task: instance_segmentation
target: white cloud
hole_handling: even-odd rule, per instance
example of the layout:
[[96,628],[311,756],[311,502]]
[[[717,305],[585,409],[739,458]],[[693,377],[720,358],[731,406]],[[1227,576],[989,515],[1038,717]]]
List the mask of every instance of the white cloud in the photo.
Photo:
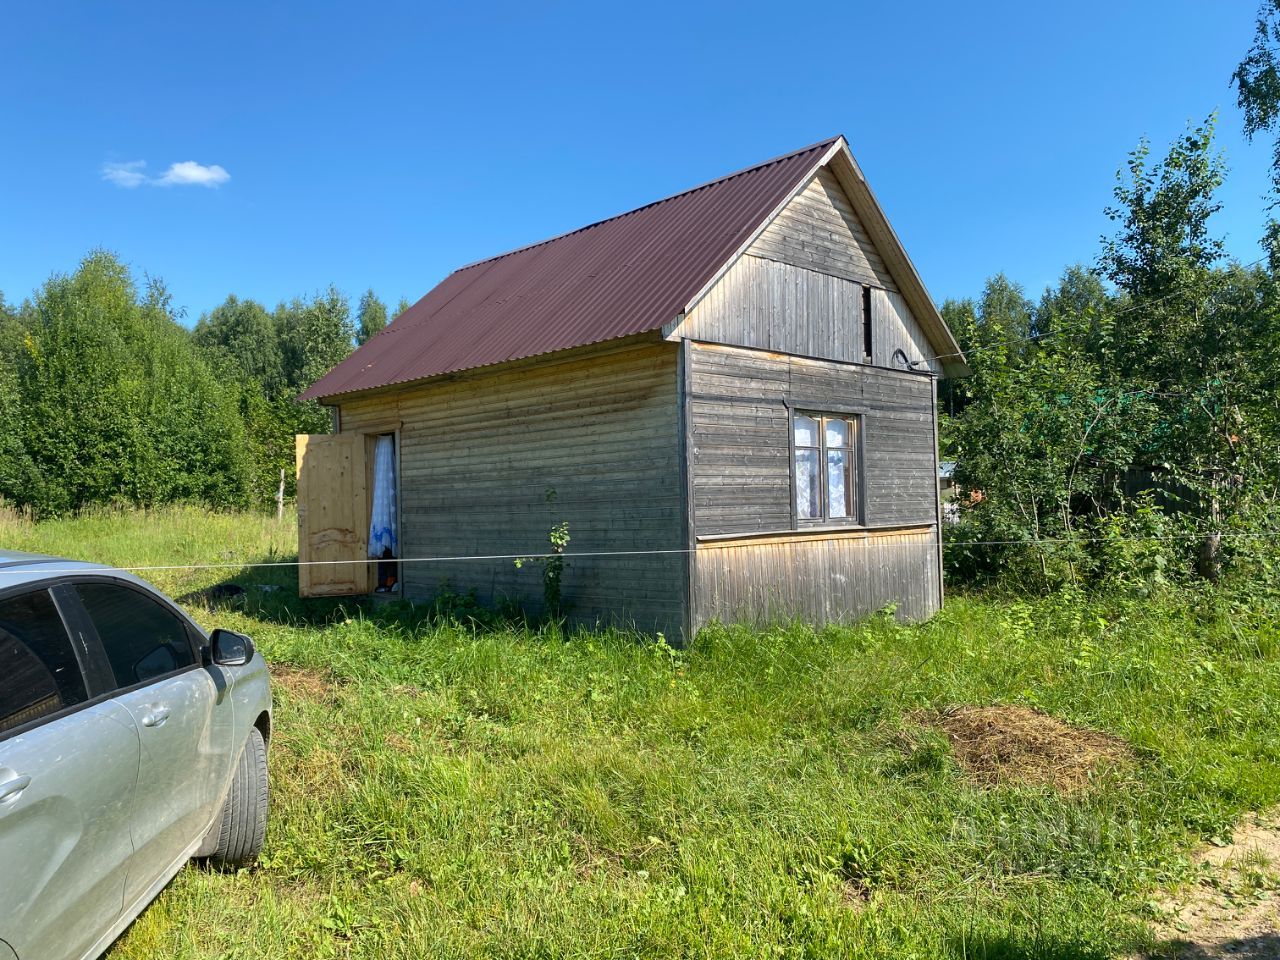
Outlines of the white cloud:
[[167,171],[153,182],[162,186],[187,185],[198,185],[206,187],[216,187],[230,180],[230,174],[220,165],[203,165],[194,161],[184,161],[171,164]]
[[171,164],[163,174],[157,177],[150,177],[145,173],[146,162],[141,160],[122,162],[107,162],[103,164],[101,174],[103,179],[124,188],[131,189],[144,184],[156,186],[185,186],[196,185],[208,188],[216,188],[230,179],[230,174],[220,165],[204,165],[194,161],[184,161]]
[[134,188],[147,181],[147,177],[143,170],[146,161],[138,160],[118,163],[114,162],[104,163],[102,169],[102,178],[123,188]]

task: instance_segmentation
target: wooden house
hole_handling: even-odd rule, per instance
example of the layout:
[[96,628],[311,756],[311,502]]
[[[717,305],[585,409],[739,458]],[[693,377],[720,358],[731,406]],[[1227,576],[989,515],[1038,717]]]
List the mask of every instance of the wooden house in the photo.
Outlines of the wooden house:
[[[840,136],[598,223],[458,270],[303,394],[333,408],[333,434],[298,438],[301,591],[311,596],[357,594],[391,586],[411,598],[427,598],[443,587],[491,603],[514,602],[536,614],[542,605],[541,568],[513,558],[549,552],[548,531],[566,521],[570,538],[562,584],[564,612],[573,623],[613,624],[685,639],[708,621],[851,620],[894,603],[903,618],[926,618],[942,604],[935,380],[965,372],[964,358]],[[371,505],[376,495],[395,513],[396,543],[380,563],[366,562]],[[372,458],[378,437],[395,456],[395,469],[375,478]]]

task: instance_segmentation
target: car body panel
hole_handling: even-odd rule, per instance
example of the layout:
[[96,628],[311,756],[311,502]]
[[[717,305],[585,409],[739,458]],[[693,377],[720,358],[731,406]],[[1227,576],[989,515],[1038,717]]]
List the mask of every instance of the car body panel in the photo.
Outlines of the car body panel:
[[0,783],[15,775],[30,776],[30,784],[19,794],[0,803],[0,897],[1,934],[21,956],[48,958],[79,956],[121,915],[132,850],[130,827],[140,750],[132,718],[121,705],[104,700],[0,743]]
[[[95,886],[109,906],[97,911],[77,907],[77,890],[94,887],[90,869],[68,882],[69,866],[55,835],[74,834],[74,827],[50,820],[40,840],[20,828],[37,821],[11,818],[28,799],[37,800],[36,783],[54,784],[43,767],[11,805],[0,802],[0,960],[7,960],[6,941],[22,960],[92,960],[101,954],[201,847],[216,822],[249,731],[261,720],[264,734],[269,730],[272,707],[267,666],[259,652],[243,667],[218,666],[208,663],[208,637],[170,598],[135,576],[92,564],[0,551],[0,596],[25,590],[52,589],[76,644],[88,645],[85,670],[93,695],[87,703],[24,728],[0,733],[0,782],[6,768],[36,768],[27,751],[35,743],[66,784],[69,799],[56,809],[64,812],[72,802],[82,803],[82,814],[67,814],[84,829],[83,853],[109,877]],[[172,610],[188,624],[203,664],[121,692],[102,687],[105,655],[83,608],[76,612],[70,583],[107,579],[134,585]],[[53,940],[25,947],[28,932],[47,929],[59,931]],[[143,722],[160,704],[169,708],[162,724]],[[45,892],[43,899],[26,894],[33,876]],[[95,743],[108,728],[114,748]],[[134,837],[142,839],[143,856],[134,857]]]
[[130,902],[187,849],[193,837],[200,837],[210,823],[230,781],[232,759],[240,747],[231,743],[234,726],[233,705],[225,696],[221,698],[207,668],[200,667],[172,676],[115,698],[132,716],[142,748],[131,825],[134,853],[124,894],[124,902]]

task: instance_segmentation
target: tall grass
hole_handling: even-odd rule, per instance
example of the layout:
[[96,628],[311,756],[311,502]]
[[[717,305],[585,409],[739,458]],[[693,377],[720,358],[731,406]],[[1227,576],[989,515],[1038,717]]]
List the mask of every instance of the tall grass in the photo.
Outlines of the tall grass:
[[[199,619],[252,632],[276,670],[277,728],[271,749],[272,819],[262,865],[230,877],[188,868],[112,950],[112,960],[157,957],[1105,957],[1143,946],[1151,891],[1188,875],[1187,845],[1222,832],[1243,812],[1280,799],[1280,687],[1274,628],[1231,594],[1170,594],[1138,601],[1062,595],[1026,602],[960,596],[929,623],[907,628],[881,616],[854,627],[708,628],[686,652],[625,635],[487,628],[435,619],[405,605],[328,604],[317,614],[292,597],[250,589],[241,608],[193,610]],[[913,726],[915,711],[956,703],[1023,703],[1126,739],[1137,760],[1073,797],[1017,786],[983,789],[964,779],[942,738]],[[6,521],[0,542],[122,563],[196,557],[217,550],[238,560],[291,553],[287,536],[270,518],[206,516],[175,510],[144,515],[101,515],[32,528]],[[165,585],[179,593],[224,578],[187,575]]]
[[[69,519],[40,523],[33,522],[28,514],[0,504],[0,547],[116,566],[137,567],[179,567],[190,564],[193,568],[140,571],[141,575],[172,595],[180,595],[226,580],[244,576],[247,562],[264,563],[285,562],[297,559],[297,515],[290,509],[281,521],[264,513],[217,511],[198,505],[168,505],[145,510],[117,507],[87,508]],[[292,568],[267,568],[252,571],[254,582],[291,583],[296,593],[296,574]]]

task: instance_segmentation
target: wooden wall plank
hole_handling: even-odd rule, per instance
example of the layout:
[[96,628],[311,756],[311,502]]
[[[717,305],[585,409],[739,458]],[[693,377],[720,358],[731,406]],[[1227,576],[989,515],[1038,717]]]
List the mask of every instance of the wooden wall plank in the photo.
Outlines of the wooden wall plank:
[[908,362],[916,362],[916,369],[928,369],[939,376],[942,372],[942,364],[935,358],[936,353],[923,330],[912,314],[902,296],[894,291],[872,289],[872,311],[874,330],[872,364],[892,368],[901,368],[901,362],[894,359],[895,352],[900,350]]
[[[870,290],[872,319],[871,365],[900,369],[909,363],[941,373],[936,351],[906,303],[833,174],[824,168],[673,329],[669,337],[743,346],[806,357],[861,363],[868,361],[864,352],[864,289]],[[899,350],[904,359],[894,359]]]
[[800,194],[789,203],[747,251],[751,254],[859,283],[896,291],[897,287],[883,260],[834,175],[824,167]]
[[865,443],[866,522],[872,524],[935,523],[937,487],[933,424],[933,383],[924,375],[791,357],[738,348],[692,343],[690,353],[690,455],[697,536],[785,529],[791,525],[790,408],[862,412]]
[[[358,432],[392,418],[401,423],[402,551],[407,558],[546,553],[548,531],[561,520],[570,521],[570,552],[684,549],[688,543],[679,438],[677,345],[663,342],[604,350],[598,355],[488,371],[342,403],[341,421],[343,432]],[[689,558],[685,553],[570,558],[563,580],[564,600],[573,623],[630,626],[679,638],[685,629]],[[542,611],[541,567],[531,563],[518,570],[511,560],[463,560],[437,563],[405,563],[401,569],[407,597],[429,597],[444,585],[459,593],[473,592],[485,603],[515,602],[536,614]],[[553,503],[545,498],[550,487],[557,491]]]
[[[673,337],[852,363],[864,363],[863,288],[858,283],[790,264],[745,254],[674,330]],[[873,334],[871,365],[902,370],[907,363],[940,374],[941,366],[930,343],[899,293],[872,287],[871,300]],[[905,360],[894,357],[898,350]]]
[[713,620],[762,625],[799,619],[810,623],[852,622],[894,603],[897,617],[910,622],[929,618],[940,606],[936,528],[926,527],[867,537],[785,538],[699,544],[694,555],[694,621],[697,628]]
[[[690,342],[688,346],[690,446],[695,532],[699,540],[694,565],[694,620],[699,625],[711,619],[760,619],[799,617],[821,623],[869,614],[891,602],[899,603],[904,617],[927,617],[940,606],[937,548],[937,493],[933,380],[926,375],[796,357],[736,347]],[[825,535],[779,534],[793,527],[790,450],[791,412],[796,409],[861,413],[864,439],[863,478],[866,523],[870,526],[913,526],[917,532],[903,535],[846,529]],[[764,532],[778,534],[716,547],[701,538]]]

